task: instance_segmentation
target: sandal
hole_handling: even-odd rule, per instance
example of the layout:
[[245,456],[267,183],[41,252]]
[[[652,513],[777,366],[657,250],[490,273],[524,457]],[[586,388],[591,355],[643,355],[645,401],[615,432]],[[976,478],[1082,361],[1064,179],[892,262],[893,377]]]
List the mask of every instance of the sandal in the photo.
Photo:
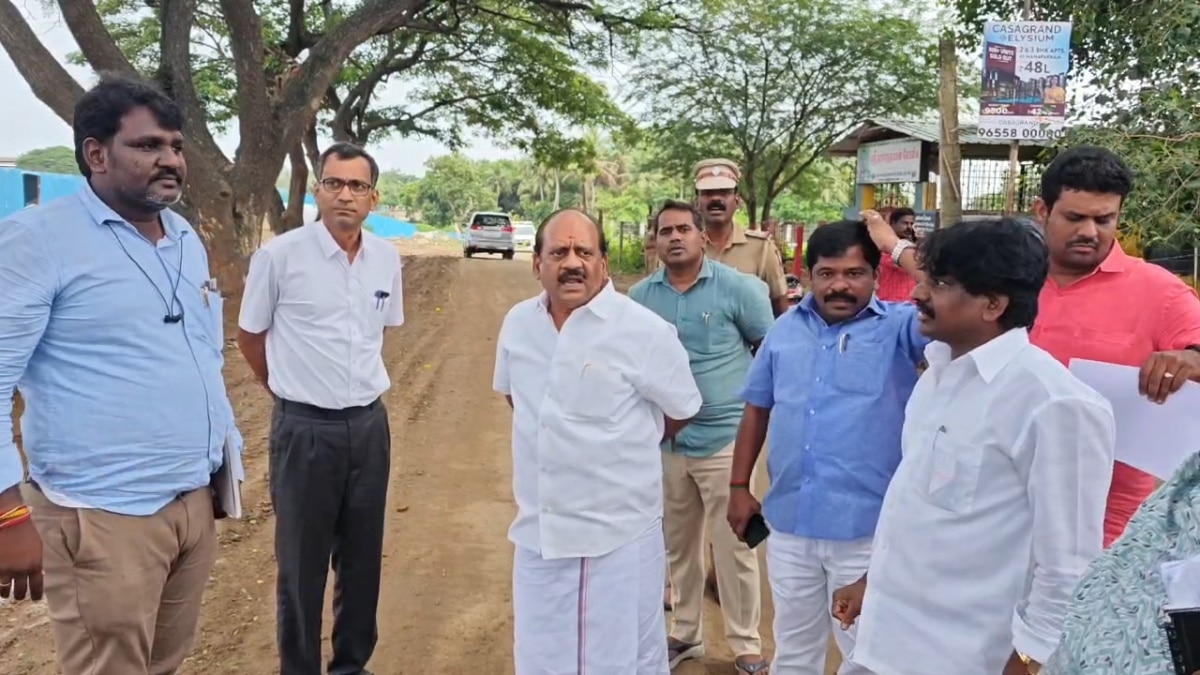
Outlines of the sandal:
[[702,644],[691,644],[685,643],[674,638],[668,638],[668,650],[669,668],[673,671],[681,662],[691,659],[697,659],[704,656],[704,648]]
[[743,657],[738,656],[734,662],[738,675],[769,675],[770,667],[770,662],[766,660],[750,663],[743,661]]

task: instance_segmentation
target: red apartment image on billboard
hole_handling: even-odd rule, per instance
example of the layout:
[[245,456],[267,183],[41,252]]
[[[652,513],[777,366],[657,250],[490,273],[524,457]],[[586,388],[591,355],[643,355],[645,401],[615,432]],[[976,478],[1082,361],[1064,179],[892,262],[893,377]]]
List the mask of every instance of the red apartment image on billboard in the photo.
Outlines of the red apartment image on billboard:
[[990,71],[1002,72],[1012,75],[1016,75],[1017,48],[1011,46],[991,43],[986,43],[986,51],[985,70]]

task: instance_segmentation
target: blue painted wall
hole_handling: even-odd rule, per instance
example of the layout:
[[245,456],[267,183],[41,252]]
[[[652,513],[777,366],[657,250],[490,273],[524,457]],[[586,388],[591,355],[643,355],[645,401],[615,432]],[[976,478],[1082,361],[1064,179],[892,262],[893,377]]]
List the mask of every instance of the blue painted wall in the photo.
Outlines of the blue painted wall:
[[[83,180],[82,176],[33,172],[12,168],[0,168],[0,218],[25,208],[29,203],[27,199],[37,203],[42,203],[72,194],[81,187]],[[37,180],[36,192],[27,194],[25,176],[35,176]]]
[[[0,168],[0,218],[7,216],[35,203],[43,203],[75,193],[82,185],[84,179],[80,176],[34,172],[13,168]],[[367,219],[367,225],[376,235],[386,238],[406,238],[414,236],[417,230],[416,225],[412,223],[395,219],[373,212]],[[37,177],[36,188],[32,191],[26,189],[27,176]],[[306,195],[304,203],[315,206],[312,195]],[[287,191],[280,191],[285,203],[288,197]]]

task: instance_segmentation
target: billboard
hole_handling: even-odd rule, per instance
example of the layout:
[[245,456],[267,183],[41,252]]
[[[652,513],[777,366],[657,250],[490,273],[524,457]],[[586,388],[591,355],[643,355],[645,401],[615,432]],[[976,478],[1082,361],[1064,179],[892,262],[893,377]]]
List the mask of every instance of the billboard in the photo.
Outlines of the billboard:
[[1052,140],[1061,135],[1065,124],[1071,29],[1071,22],[990,22],[985,22],[983,52],[982,87],[979,122],[979,135],[986,138],[1010,140]]

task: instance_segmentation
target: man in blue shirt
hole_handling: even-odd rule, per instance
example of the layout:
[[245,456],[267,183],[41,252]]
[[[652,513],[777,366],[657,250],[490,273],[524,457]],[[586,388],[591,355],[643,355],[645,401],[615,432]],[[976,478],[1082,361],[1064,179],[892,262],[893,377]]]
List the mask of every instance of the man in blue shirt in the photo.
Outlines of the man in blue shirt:
[[[85,183],[77,194],[25,210],[0,223],[0,483],[0,589],[17,597],[41,597],[43,580],[61,673],[175,673],[195,639],[203,592],[218,551],[214,514],[213,475],[240,479],[240,443],[222,376],[222,309],[201,239],[182,217],[165,208],[179,201],[186,178],[180,109],[165,94],[140,80],[106,76],[77,102],[74,114],[75,152]],[[9,409],[15,386],[25,401],[22,429],[30,480],[22,497],[23,464],[13,441]],[[28,508],[32,517],[11,516]]]
[[[771,328],[757,354],[741,394],[746,405],[735,446],[728,517],[734,532],[742,536],[749,518],[761,508],[750,492],[750,475],[769,432],[768,472],[770,484],[762,511],[772,531],[767,544],[768,577],[774,599],[775,673],[779,675],[822,675],[831,627],[843,657],[851,651],[854,634],[833,626],[827,609],[833,591],[860,578],[869,565],[872,538],[888,484],[898,465],[905,406],[918,377],[917,369],[929,340],[921,335],[914,305],[880,302],[874,295],[881,254],[863,222],[841,221],[817,228],[806,245],[805,259],[812,281],[812,292]],[[861,672],[844,663],[839,675]]]
[[686,427],[664,444],[664,524],[670,572],[677,601],[673,605],[674,622],[668,643],[670,666],[704,655],[701,630],[704,589],[704,547],[706,526],[711,536],[727,637],[740,673],[756,673],[765,669],[758,626],[762,614],[757,556],[725,526],[734,437],[743,411],[738,391],[752,360],[751,350],[757,347],[774,320],[766,283],[706,257],[702,215],[690,203],[668,200],[657,215],[656,249],[663,266],[630,289],[630,297],[674,325],[689,357],[690,368],[704,400],[701,410]]

